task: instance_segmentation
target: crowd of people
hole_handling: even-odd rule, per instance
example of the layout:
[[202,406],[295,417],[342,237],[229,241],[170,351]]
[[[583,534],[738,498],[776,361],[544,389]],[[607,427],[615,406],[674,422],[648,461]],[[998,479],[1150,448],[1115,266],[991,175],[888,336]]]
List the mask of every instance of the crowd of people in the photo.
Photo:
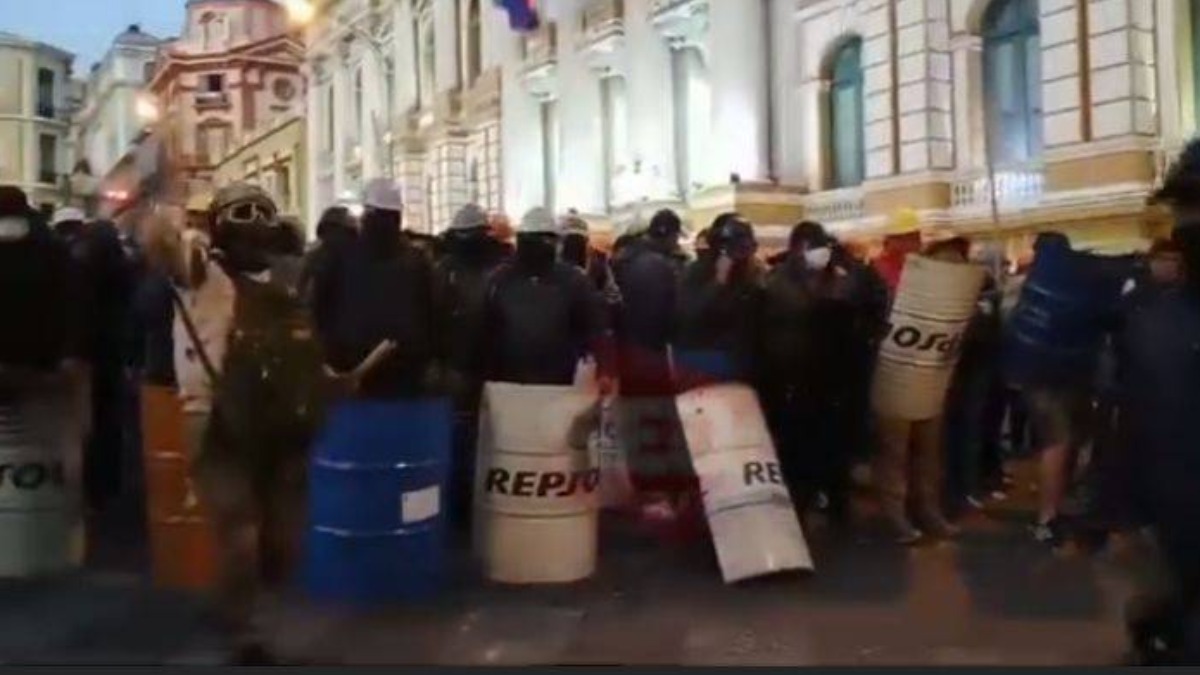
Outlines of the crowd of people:
[[[183,228],[165,216],[150,216],[128,232],[64,208],[47,224],[16,188],[0,188],[0,284],[4,313],[13,328],[0,332],[1,402],[21,395],[19,372],[71,369],[92,393],[83,477],[89,507],[102,510],[138,456],[136,407],[129,403],[138,381],[178,388],[193,468],[219,534],[225,619],[243,627],[262,578],[281,578],[290,564],[309,445],[331,400],[449,396],[455,406],[455,470],[448,493],[453,522],[470,525],[476,422],[485,381],[574,386],[583,360],[593,362],[600,395],[668,397],[712,380],[747,382],[758,392],[789,490],[803,522],[820,512],[837,528],[854,524],[853,466],[870,462],[884,520],[898,544],[956,536],[958,514],[1006,496],[1006,459],[1036,455],[1040,485],[1034,537],[1054,547],[1080,535],[1156,528],[1175,583],[1169,602],[1148,603],[1134,624],[1142,651],[1196,658],[1200,561],[1200,444],[1193,421],[1200,326],[1200,223],[1200,145],[1185,152],[1160,197],[1177,211],[1175,233],[1121,268],[1122,292],[1103,312],[1102,340],[1064,367],[1040,367],[1013,377],[1004,356],[1026,299],[1020,288],[1031,261],[1007,261],[994,249],[959,236],[924,242],[913,214],[897,214],[877,256],[868,260],[813,221],[796,224],[783,250],[763,256],[752,224],[737,212],[720,215],[687,246],[682,218],[668,209],[600,250],[580,215],[532,208],[516,225],[475,205],[464,206],[439,238],[405,230],[401,191],[386,179],[368,183],[360,215],[340,205],[324,212],[308,251],[301,231],[281,219],[269,196],[252,185],[220,189],[204,219]],[[915,422],[878,417],[870,405],[871,378],[906,259],[910,255],[984,267],[988,277],[972,318],[955,347],[957,360],[941,415]],[[680,509],[695,498],[694,479],[660,482],[643,476],[639,489]],[[1033,255],[1066,245],[1062,234],[1039,235]],[[1079,494],[1092,495],[1073,511],[1067,505]],[[1086,470],[1078,470],[1082,449],[1091,448]]]

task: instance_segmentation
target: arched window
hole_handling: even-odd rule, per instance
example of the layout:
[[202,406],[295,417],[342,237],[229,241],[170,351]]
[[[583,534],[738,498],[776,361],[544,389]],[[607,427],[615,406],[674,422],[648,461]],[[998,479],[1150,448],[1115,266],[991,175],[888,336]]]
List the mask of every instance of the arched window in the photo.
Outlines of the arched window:
[[855,37],[842,44],[834,54],[830,70],[830,82],[828,100],[830,175],[833,188],[842,188],[860,185],[864,179],[865,151],[864,144],[863,83],[861,62],[862,42],[860,38]]
[[467,30],[467,59],[467,83],[472,85],[482,72],[482,22],[480,0],[470,0],[468,9]]
[[1043,144],[1041,98],[1041,57],[1037,0],[995,0],[985,13],[983,23],[983,38],[984,92],[988,148],[991,162],[996,165],[1020,164],[1036,159],[1041,155]]

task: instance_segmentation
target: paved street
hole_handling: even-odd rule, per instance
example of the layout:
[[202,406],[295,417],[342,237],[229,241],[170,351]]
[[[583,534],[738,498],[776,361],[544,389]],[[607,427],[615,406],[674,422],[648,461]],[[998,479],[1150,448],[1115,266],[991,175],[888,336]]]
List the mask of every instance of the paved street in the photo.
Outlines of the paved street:
[[[707,544],[666,549],[625,533],[611,532],[605,537],[601,572],[590,582],[562,589],[511,589],[470,582],[451,589],[434,605],[360,614],[305,606],[296,600],[271,602],[266,621],[275,648],[286,661],[310,663],[586,664],[1107,664],[1117,661],[1124,647],[1119,610],[1129,590],[1128,573],[1106,556],[1090,557],[1077,553],[1052,554],[1032,543],[1019,521],[1021,510],[1011,507],[968,518],[968,532],[960,542],[905,550],[886,544],[869,531],[841,538],[818,534],[813,542],[818,568],[816,575],[785,577],[733,587],[722,586]],[[220,643],[203,629],[196,602],[143,587],[133,573],[104,571],[57,580],[0,585],[0,662],[215,663],[221,659]],[[131,562],[114,558],[101,564],[120,567]]]

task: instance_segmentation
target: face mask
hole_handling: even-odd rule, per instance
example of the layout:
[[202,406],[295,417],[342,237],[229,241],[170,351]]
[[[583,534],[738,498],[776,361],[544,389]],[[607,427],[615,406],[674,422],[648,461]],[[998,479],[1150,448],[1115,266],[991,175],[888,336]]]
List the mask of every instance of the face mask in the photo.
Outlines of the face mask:
[[804,258],[806,266],[815,270],[823,270],[827,268],[831,260],[832,252],[830,248],[826,247],[822,247],[804,251]]
[[26,237],[29,233],[29,223],[27,219],[23,217],[0,217],[0,240],[18,240]]
[[1176,228],[1173,234],[1174,241],[1178,243],[1182,251],[1184,274],[1188,284],[1196,290],[1200,290],[1200,273],[1196,272],[1200,269],[1200,224]]

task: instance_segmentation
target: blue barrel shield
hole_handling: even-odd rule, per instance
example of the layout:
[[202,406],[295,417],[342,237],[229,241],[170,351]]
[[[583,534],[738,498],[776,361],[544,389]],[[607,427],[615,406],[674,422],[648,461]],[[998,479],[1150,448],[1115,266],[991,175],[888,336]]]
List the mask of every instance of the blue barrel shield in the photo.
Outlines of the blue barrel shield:
[[1122,287],[1133,269],[1133,259],[1128,256],[1101,256],[1073,250],[1065,240],[1051,240],[1038,245],[1034,262],[1006,331],[1005,372],[1010,383],[1021,386],[1052,385],[1075,382],[1088,382],[1094,374],[1108,320],[1116,310]]
[[378,402],[363,401],[347,402],[334,407],[316,445],[309,475],[309,518],[304,575],[306,591],[314,599],[355,604],[373,604],[430,597],[443,586],[445,547],[444,511],[450,459],[452,412],[450,401],[443,399]]

